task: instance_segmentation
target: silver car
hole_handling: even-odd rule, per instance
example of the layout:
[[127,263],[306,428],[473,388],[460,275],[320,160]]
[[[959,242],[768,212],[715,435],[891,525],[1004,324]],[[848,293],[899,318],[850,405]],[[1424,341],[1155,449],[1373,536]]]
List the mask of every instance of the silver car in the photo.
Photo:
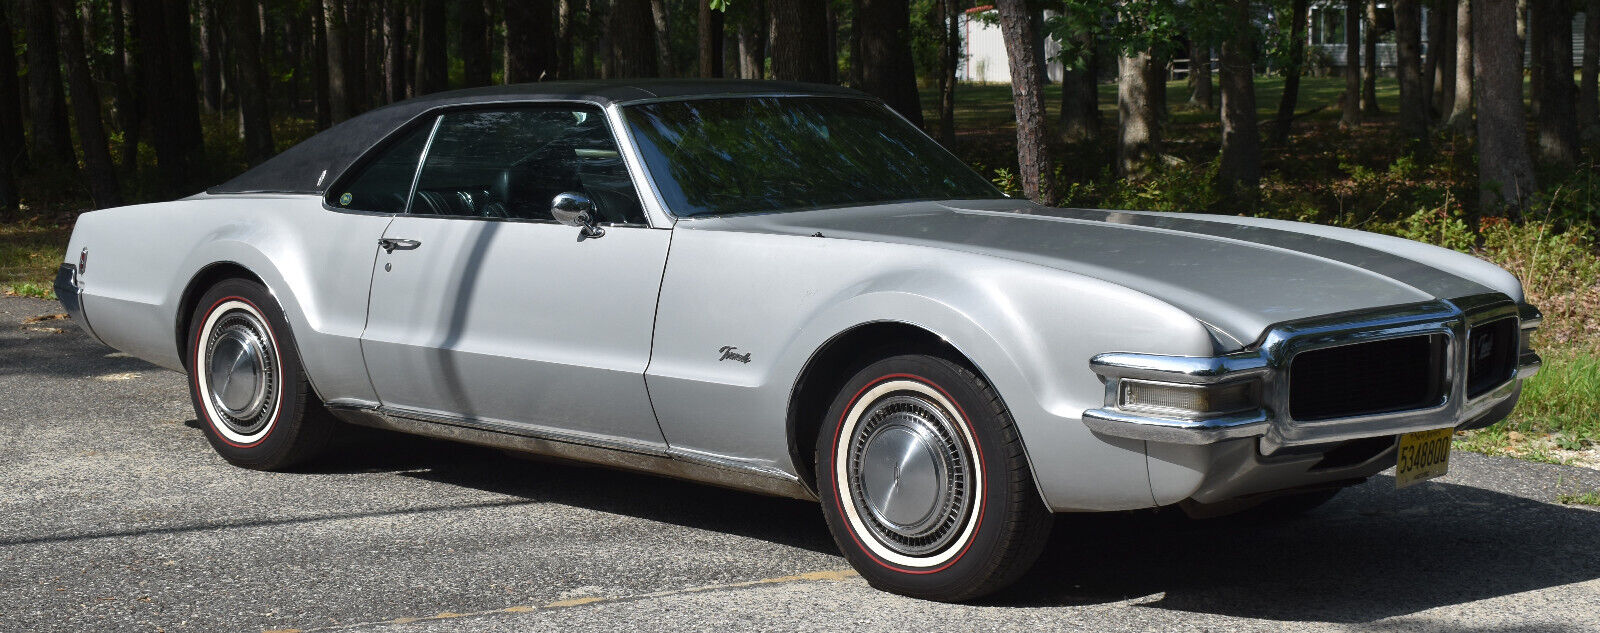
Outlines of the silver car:
[[1539,362],[1527,343],[1540,318],[1512,274],[1467,255],[1379,234],[1256,218],[1048,208],[1007,197],[877,100],[845,88],[770,82],[661,81],[528,84],[443,93],[380,108],[332,128],[226,183],[181,200],[83,214],[55,285],[72,318],[103,343],[190,376],[194,409],[213,448],[231,463],[255,469],[287,469],[314,456],[341,422],[604,464],[819,503],[842,553],[877,588],[941,601],[973,598],[1007,586],[1033,563],[1055,514],[1178,506],[1200,515],[1246,510],[1303,511],[1392,466],[1401,485],[1444,473],[1451,433],[1504,419]]

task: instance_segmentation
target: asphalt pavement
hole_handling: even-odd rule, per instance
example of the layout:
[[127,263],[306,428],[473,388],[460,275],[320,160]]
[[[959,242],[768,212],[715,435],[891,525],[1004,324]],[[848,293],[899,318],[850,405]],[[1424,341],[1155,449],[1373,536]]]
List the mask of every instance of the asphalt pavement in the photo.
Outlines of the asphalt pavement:
[[1381,475],[1304,517],[1276,523],[1232,518],[1197,521],[1162,512],[1062,516],[1040,564],[1014,588],[975,604],[949,605],[907,599],[874,590],[853,574],[833,544],[815,505],[588,467],[514,458],[495,451],[373,432],[352,434],[327,458],[297,473],[263,473],[234,468],[213,455],[195,421],[183,376],[116,353],[84,336],[69,320],[34,320],[61,311],[52,301],[0,297],[0,631],[607,631],[748,630],[1037,631],[1600,631],[1600,510],[1556,503],[1558,494],[1600,489],[1600,471],[1456,452],[1447,478],[1396,491],[1392,477]]

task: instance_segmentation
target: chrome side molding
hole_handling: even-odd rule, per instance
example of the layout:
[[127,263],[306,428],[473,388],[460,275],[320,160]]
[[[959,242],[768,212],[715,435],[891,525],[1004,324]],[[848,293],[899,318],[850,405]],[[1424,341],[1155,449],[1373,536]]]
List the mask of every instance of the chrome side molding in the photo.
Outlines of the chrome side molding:
[[327,407],[336,417],[348,423],[471,444],[565,459],[680,479],[766,495],[814,501],[818,498],[798,477],[776,469],[742,463],[716,456],[642,443],[634,443],[519,424],[379,406],[374,403],[345,401],[329,403]]

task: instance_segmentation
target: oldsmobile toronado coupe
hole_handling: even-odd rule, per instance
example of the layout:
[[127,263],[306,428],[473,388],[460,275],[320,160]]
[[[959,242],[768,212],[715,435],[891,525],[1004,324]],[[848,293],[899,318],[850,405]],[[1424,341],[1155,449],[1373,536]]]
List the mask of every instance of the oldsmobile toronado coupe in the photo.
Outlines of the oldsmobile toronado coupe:
[[379,108],[331,128],[225,183],[181,200],[91,212],[79,218],[55,287],[71,318],[102,343],[188,375],[194,408],[212,448],[243,468],[284,470],[316,456],[338,424],[364,425],[677,477],[755,492],[817,501],[841,551],[874,587],[931,600],[966,600],[1003,588],[1034,563],[1056,514],[1178,507],[1201,516],[1249,509],[1303,512],[1390,467],[1399,486],[1445,473],[1451,433],[1504,419],[1540,362],[1528,342],[1540,319],[1512,274],[1468,255],[1368,232],[1246,217],[1052,208],[1009,198],[879,101],[847,88],[775,82],[658,80],[630,82],[553,82],[440,93]]

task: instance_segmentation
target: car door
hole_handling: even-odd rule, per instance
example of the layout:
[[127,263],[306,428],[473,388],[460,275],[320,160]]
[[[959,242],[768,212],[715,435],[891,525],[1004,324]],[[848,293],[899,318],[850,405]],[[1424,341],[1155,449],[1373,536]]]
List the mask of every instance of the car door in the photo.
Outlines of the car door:
[[[654,312],[671,231],[649,228],[632,183],[601,110],[591,105],[570,104],[447,112],[437,119],[404,214],[397,215],[385,232],[376,263],[362,348],[369,374],[384,409],[392,413],[525,434],[664,450],[665,443],[649,402],[643,376],[649,358]],[[552,219],[551,199],[564,192],[592,200],[604,233],[596,238]]]

